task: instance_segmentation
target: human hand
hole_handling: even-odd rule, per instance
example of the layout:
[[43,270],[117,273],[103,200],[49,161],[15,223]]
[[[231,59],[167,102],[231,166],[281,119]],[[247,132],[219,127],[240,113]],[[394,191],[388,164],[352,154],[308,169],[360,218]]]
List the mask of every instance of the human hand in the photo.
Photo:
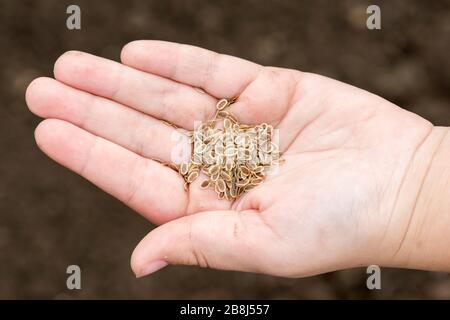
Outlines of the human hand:
[[[122,64],[79,52],[69,52],[61,56],[55,64],[54,79],[38,78],[27,88],[26,99],[31,111],[46,119],[37,128],[35,134],[37,144],[51,158],[86,178],[160,226],[150,232],[135,249],[131,264],[136,275],[143,276],[170,264],[184,264],[223,269],[256,272],[289,277],[306,276],[339,269],[371,264],[392,264],[403,244],[412,212],[399,205],[415,196],[401,191],[409,165],[419,147],[432,136],[433,126],[425,120],[373,94],[325,77],[293,70],[265,67],[233,57],[214,53],[200,48],[158,41],[136,41],[125,46],[121,56]],[[182,178],[174,171],[151,158],[157,158],[169,162],[177,130],[156,120],[161,119],[190,130],[195,120],[207,120],[212,117],[217,99],[239,97],[229,110],[243,123],[254,124],[267,122],[279,130],[281,151],[286,161],[280,168],[279,173],[234,202],[219,200],[213,190],[200,190],[201,178],[194,181],[188,192],[184,191]]]

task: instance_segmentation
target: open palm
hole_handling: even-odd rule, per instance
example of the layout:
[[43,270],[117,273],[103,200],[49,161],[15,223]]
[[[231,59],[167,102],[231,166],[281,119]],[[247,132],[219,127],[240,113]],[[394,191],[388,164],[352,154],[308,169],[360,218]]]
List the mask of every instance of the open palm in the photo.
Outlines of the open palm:
[[[411,158],[433,126],[427,121],[363,90],[320,76],[287,69],[265,67],[233,57],[190,46],[158,41],[135,41],[124,47],[121,58],[122,64],[79,52],[69,52],[60,57],[55,65],[55,79],[39,78],[31,83],[26,94],[27,103],[31,111],[45,119],[36,130],[36,140],[41,149],[53,159],[80,174],[160,226],[149,233],[134,251],[131,266],[138,276],[156,271],[167,264],[194,264],[215,268],[258,272],[284,276],[302,276],[383,261],[382,255],[395,254],[396,245],[400,245],[408,217],[398,217],[396,206],[399,189]],[[197,179],[186,193],[183,187],[183,180],[177,173],[154,159],[170,162],[178,131],[158,120],[165,120],[185,129],[192,129],[194,122],[212,119],[217,99],[239,97],[229,110],[243,123],[254,124],[267,122],[279,130],[281,151],[286,160],[279,173],[234,202],[219,200],[213,190],[204,190],[199,187],[202,179]]]

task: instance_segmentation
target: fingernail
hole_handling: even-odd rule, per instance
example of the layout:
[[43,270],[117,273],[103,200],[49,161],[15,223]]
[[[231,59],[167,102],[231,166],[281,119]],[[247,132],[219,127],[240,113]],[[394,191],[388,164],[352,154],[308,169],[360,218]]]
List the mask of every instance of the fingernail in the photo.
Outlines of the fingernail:
[[162,260],[156,260],[158,261],[154,261],[140,269],[136,274],[136,277],[139,278],[146,276],[155,272],[167,266],[168,264],[166,261]]

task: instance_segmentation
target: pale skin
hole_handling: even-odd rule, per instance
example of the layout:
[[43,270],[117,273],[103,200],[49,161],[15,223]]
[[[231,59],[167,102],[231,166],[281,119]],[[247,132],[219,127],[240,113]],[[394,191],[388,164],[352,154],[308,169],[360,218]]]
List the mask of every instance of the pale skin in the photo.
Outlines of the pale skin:
[[[131,258],[131,267],[138,277],[152,273],[169,264],[183,264],[229,270],[255,272],[287,277],[303,277],[330,271],[372,264],[384,266],[450,271],[450,136],[448,128],[434,126],[426,120],[368,92],[322,76],[293,70],[261,66],[251,62],[191,46],[159,41],[134,41],[123,48],[120,63],[79,52],[67,52],[55,62],[54,78],[37,78],[27,88],[26,101],[31,111],[44,119],[35,130],[36,143],[48,156],[105,190],[157,225],[137,246]],[[181,178],[176,172],[154,160],[170,161],[175,129],[158,121],[164,120],[186,129],[191,129],[194,121],[211,119],[217,99],[239,97],[229,110],[243,123],[253,124],[268,122],[280,131],[280,148],[286,161],[280,168],[280,172],[236,201],[218,200],[213,190],[200,190],[201,178],[197,179],[186,193]]]

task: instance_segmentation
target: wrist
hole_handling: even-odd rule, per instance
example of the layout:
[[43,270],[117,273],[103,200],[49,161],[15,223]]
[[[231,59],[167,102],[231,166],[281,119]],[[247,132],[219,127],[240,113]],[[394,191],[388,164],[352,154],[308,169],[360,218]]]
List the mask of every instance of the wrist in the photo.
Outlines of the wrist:
[[450,270],[450,219],[450,132],[448,127],[434,127],[428,136],[421,144],[415,153],[407,170],[399,191],[394,214],[390,225],[395,226],[389,236],[391,247],[385,254],[383,264],[387,266],[420,269],[446,271]]

